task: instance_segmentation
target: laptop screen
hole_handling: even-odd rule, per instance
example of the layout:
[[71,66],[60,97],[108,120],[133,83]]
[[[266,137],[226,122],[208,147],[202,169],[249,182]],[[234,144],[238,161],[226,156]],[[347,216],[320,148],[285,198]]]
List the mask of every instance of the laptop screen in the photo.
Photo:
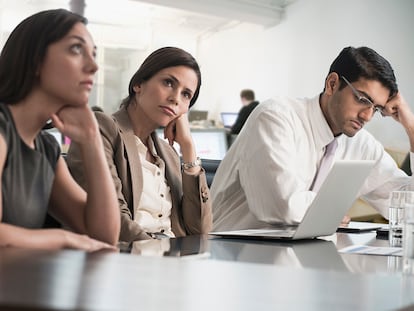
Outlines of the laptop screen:
[[223,125],[226,128],[231,128],[235,122],[238,116],[238,113],[236,112],[221,112],[221,117]]

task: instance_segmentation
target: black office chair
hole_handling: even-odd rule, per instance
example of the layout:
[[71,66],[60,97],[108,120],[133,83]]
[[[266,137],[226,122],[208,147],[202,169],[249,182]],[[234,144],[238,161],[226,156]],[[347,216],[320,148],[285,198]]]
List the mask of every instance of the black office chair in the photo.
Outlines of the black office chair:
[[221,160],[206,159],[202,159],[202,165],[205,170],[206,174],[207,183],[209,187],[210,187],[214,178],[214,176],[218,167],[220,164]]
[[238,136],[238,134],[232,134],[228,133],[227,135],[227,139],[228,147],[229,149],[230,147],[234,142]]
[[408,153],[402,163],[400,168],[405,172],[406,172],[406,174],[410,176],[412,175],[410,163],[410,153]]

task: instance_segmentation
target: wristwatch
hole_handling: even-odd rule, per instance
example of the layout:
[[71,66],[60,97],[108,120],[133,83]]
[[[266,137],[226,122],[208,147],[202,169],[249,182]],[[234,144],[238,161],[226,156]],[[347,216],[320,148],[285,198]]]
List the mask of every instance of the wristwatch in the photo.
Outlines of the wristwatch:
[[194,162],[186,162],[182,163],[182,168],[183,170],[187,170],[197,166],[201,166],[202,162],[201,164],[201,160],[198,156]]

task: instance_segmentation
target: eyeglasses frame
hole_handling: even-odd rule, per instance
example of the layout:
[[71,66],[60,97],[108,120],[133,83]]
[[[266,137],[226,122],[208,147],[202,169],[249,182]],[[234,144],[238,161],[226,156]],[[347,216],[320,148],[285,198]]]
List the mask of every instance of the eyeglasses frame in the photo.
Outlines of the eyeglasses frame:
[[353,94],[357,100],[358,103],[368,108],[368,104],[370,108],[373,109],[373,113],[374,115],[376,111],[377,112],[381,114],[381,116],[384,116],[384,111],[383,113],[384,107],[377,105],[374,104],[370,99],[365,96],[361,95],[358,90],[357,91],[348,80],[342,75],[341,76],[341,77],[350,88],[353,93]]

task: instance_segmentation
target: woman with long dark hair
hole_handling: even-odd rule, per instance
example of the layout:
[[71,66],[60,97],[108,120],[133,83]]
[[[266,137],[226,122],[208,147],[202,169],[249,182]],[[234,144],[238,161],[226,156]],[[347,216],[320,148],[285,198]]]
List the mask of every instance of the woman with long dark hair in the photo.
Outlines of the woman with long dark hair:
[[[103,248],[113,248],[118,239],[120,223],[115,190],[105,156],[97,122],[88,104],[89,97],[97,67],[95,60],[96,48],[86,26],[86,20],[81,16],[62,9],[39,12],[25,19],[11,33],[1,53],[0,60],[0,232],[0,246],[9,246],[50,249],[73,248],[92,251]],[[88,192],[84,191],[73,179],[61,154],[59,145],[53,136],[41,130],[50,121],[66,136],[79,145],[84,163]],[[43,229],[47,212],[72,231],[60,229]]]

